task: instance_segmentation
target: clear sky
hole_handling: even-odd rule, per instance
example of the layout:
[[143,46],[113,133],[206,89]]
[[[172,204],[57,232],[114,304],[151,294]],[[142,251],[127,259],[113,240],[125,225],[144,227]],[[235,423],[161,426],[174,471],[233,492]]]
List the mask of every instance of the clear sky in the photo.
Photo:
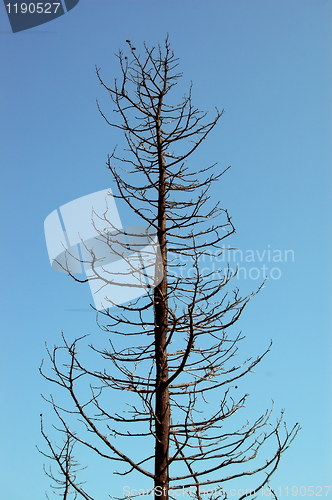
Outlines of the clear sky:
[[[240,389],[251,392],[248,414],[264,411],[275,400],[275,419],[282,407],[289,427],[299,421],[303,429],[285,455],[271,485],[282,488],[282,499],[293,486],[331,486],[331,409],[331,108],[332,2],[327,0],[233,0],[205,1],[81,0],[73,10],[48,24],[12,34],[4,5],[0,4],[1,82],[1,265],[1,396],[0,427],[1,465],[0,469],[1,499],[32,500],[43,498],[50,482],[42,470],[44,460],[34,445],[44,446],[39,429],[39,414],[44,412],[50,434],[52,420],[39,393],[48,394],[52,389],[40,376],[37,369],[45,355],[44,343],[60,344],[62,330],[71,338],[84,334],[99,335],[94,313],[87,312],[91,299],[88,286],[78,284],[51,269],[45,245],[43,223],[49,213],[71,200],[113,186],[110,174],[105,167],[105,160],[122,138],[103,121],[94,102],[97,97],[105,111],[113,109],[96,78],[95,65],[101,68],[102,75],[110,84],[120,71],[115,55],[129,37],[140,52],[144,41],[151,46],[163,41],[167,32],[184,74],[178,90],[184,94],[193,80],[193,103],[202,110],[226,109],[218,126],[193,159],[194,166],[217,161],[221,169],[233,165],[212,193],[231,214],[237,233],[228,243],[241,249],[234,263],[246,269],[237,283],[244,292],[256,289],[263,277],[262,264],[268,268],[266,286],[247,307],[239,326],[245,336],[242,357],[259,355],[273,338],[273,349]],[[109,475],[109,484],[121,495],[121,478]],[[249,250],[254,252],[254,262],[244,262]],[[277,250],[283,261],[271,261]],[[108,498],[100,492],[99,499]]]

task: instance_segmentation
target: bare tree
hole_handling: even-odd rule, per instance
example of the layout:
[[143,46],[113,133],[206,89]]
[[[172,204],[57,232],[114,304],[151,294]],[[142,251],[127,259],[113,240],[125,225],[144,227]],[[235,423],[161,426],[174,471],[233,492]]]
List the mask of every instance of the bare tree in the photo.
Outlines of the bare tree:
[[[181,76],[177,71],[177,61],[166,37],[165,44],[151,49],[145,45],[142,57],[127,39],[131,60],[119,53],[121,76],[112,87],[106,85],[97,69],[98,79],[113,101],[118,118],[114,122],[98,107],[107,124],[123,131],[127,146],[125,157],[118,156],[115,150],[106,163],[118,188],[114,198],[127,204],[148,228],[157,234],[161,257],[155,266],[156,280],[139,299],[114,307],[110,298],[105,296],[109,308],[98,313],[98,325],[109,334],[108,348],[90,346],[92,353],[100,356],[98,369],[88,368],[78,354],[79,338],[70,344],[63,336],[63,346],[48,350],[53,372],[52,376],[41,371],[44,377],[68,392],[72,405],[67,407],[49,399],[59,422],[58,429],[65,437],[59,449],[50,439],[42,426],[42,433],[48,444],[47,456],[57,463],[60,477],[47,470],[65,500],[71,491],[78,497],[94,499],[77,480],[78,466],[73,457],[73,449],[83,445],[104,460],[119,462],[124,466],[117,474],[126,475],[136,471],[143,475],[157,498],[164,500],[176,497],[176,489],[189,488],[191,496],[201,500],[202,488],[218,486],[219,496],[227,497],[225,487],[240,478],[256,477],[255,492],[265,486],[278,466],[282,454],[289,446],[299,429],[298,423],[289,431],[280,418],[272,425],[270,411],[234,429],[230,426],[237,411],[244,407],[248,394],[235,397],[236,381],[252,371],[270,349],[253,359],[235,363],[241,335],[228,333],[256,292],[242,298],[237,288],[229,292],[227,286],[236,274],[229,269],[200,270],[203,260],[218,259],[224,251],[224,240],[235,231],[228,212],[210,199],[209,189],[225,172],[217,169],[216,164],[194,170],[187,165],[191,156],[216,125],[223,113],[217,110],[212,120],[192,105],[192,88],[176,105],[171,102],[172,92]],[[94,273],[106,283],[117,284],[117,277],[99,274],[93,249],[86,247]],[[78,416],[88,432],[80,435],[67,420],[70,413]],[[122,412],[113,394],[128,392],[127,404]],[[269,447],[269,459],[262,461],[260,451],[264,444],[274,440],[274,451]],[[131,452],[125,441],[142,440],[142,445]],[[110,226],[112,222],[105,213],[97,215]],[[86,382],[89,393],[82,397],[81,384]],[[108,236],[100,232],[100,238],[110,246]],[[62,353],[69,357],[63,362]]]

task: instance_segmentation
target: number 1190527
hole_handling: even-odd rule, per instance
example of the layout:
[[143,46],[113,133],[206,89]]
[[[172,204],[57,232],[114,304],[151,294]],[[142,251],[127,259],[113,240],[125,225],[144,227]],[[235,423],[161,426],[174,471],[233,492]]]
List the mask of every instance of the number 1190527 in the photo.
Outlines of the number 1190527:
[[297,487],[299,486],[294,486],[290,487],[286,486],[287,487],[279,487],[275,489],[278,491],[280,497],[285,496],[307,496],[322,497],[326,497],[332,486],[306,486],[308,487],[303,486]]
[[61,3],[28,3],[30,4],[24,3],[19,4],[17,3],[13,4],[9,3],[6,6],[8,10],[8,14],[15,13],[21,13],[23,14],[28,13],[32,14],[37,13],[44,13],[49,14],[56,13]]

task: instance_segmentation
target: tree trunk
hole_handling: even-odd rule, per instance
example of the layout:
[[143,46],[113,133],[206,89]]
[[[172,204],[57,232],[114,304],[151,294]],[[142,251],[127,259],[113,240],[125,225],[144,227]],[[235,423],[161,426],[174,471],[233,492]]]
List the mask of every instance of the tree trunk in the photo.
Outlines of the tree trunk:
[[[168,466],[169,444],[170,413],[169,396],[169,389],[166,385],[168,378],[168,364],[166,344],[167,340],[168,320],[167,295],[167,258],[166,235],[166,177],[160,129],[159,116],[156,125],[158,149],[159,179],[158,212],[158,237],[162,259],[162,266],[163,278],[160,284],[156,287],[154,292],[155,304],[155,349],[156,371],[155,428],[156,437],[155,454],[155,485],[156,489],[155,496],[158,500],[168,500],[169,481]],[[156,272],[161,272],[157,268]]]

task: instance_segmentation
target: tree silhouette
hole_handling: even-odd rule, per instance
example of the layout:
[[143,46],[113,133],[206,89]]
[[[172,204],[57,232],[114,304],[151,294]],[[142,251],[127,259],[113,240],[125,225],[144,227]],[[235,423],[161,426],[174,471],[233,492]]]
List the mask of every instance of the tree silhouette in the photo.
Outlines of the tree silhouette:
[[[99,111],[108,124],[122,131],[126,141],[125,155],[119,157],[115,149],[108,158],[107,165],[117,188],[114,198],[125,203],[158,238],[160,257],[153,266],[155,281],[140,298],[116,306],[106,294],[107,308],[97,314],[99,326],[110,337],[107,349],[90,345],[92,354],[99,356],[98,369],[88,368],[77,353],[82,337],[69,344],[63,335],[63,345],[47,351],[54,375],[47,375],[41,366],[43,377],[64,389],[69,395],[68,406],[58,404],[52,396],[49,400],[59,422],[57,428],[64,436],[60,448],[53,443],[42,426],[42,433],[50,450],[43,453],[57,463],[59,475],[47,470],[55,489],[65,500],[72,491],[75,497],[93,499],[78,478],[79,467],[73,452],[81,446],[91,450],[103,460],[123,464],[118,474],[125,475],[137,472],[146,478],[147,488],[154,488],[154,495],[162,500],[176,497],[180,488],[187,488],[193,498],[202,499],[202,489],[215,487],[215,495],[225,499],[227,486],[242,478],[256,478],[253,490],[258,491],[265,486],[278,466],[282,454],[289,446],[299,429],[298,423],[289,432],[281,417],[272,425],[270,411],[233,429],[232,422],[239,422],[236,413],[246,405],[247,393],[237,397],[235,382],[253,370],[270,348],[256,358],[235,363],[241,334],[229,335],[230,327],[236,323],[245,307],[257,292],[242,297],[237,288],[230,291],[228,286],[236,274],[229,269],[200,270],[205,260],[218,262],[224,251],[224,242],[235,230],[228,212],[210,199],[209,188],[225,174],[215,164],[193,169],[189,164],[191,156],[217,124],[223,113],[217,110],[212,120],[192,105],[192,87],[177,105],[172,103],[172,94],[181,76],[177,71],[178,64],[167,37],[164,46],[149,48],[145,45],[141,56],[128,40],[130,60],[120,51],[118,55],[122,76],[111,87],[107,86],[97,68],[97,78],[112,99],[117,117],[113,122],[98,105]],[[116,284],[116,277],[101,275],[95,265],[97,258],[92,249],[85,246],[92,268],[106,284]],[[261,449],[268,439],[274,448],[269,447],[269,458],[261,461]],[[73,415],[83,424],[86,434],[76,431],[71,419]],[[111,246],[108,235],[99,232],[101,241]],[[111,226],[112,222],[105,213],[97,215]],[[128,396],[121,410],[123,390]],[[125,252],[117,252],[126,260]],[[127,497],[136,496],[125,491]]]

